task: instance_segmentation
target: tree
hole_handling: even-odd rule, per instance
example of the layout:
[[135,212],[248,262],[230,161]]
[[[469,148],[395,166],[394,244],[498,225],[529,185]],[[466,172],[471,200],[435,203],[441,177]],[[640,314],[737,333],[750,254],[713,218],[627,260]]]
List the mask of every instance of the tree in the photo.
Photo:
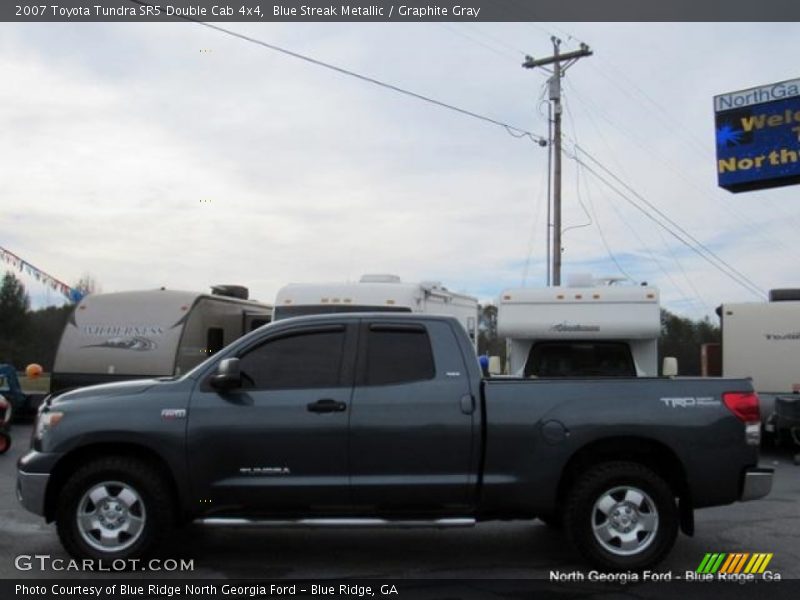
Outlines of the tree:
[[505,364],[506,348],[506,339],[498,337],[497,330],[497,307],[491,303],[480,307],[480,317],[478,343],[478,353],[493,356],[499,356],[501,359],[501,363]]
[[22,283],[11,271],[7,271],[0,285],[0,362],[9,362],[13,364],[18,355],[21,348],[25,343],[29,327],[29,317],[28,313],[30,302],[29,297]]
[[29,313],[30,323],[30,334],[27,338],[27,343],[22,346],[17,364],[19,368],[30,363],[39,363],[46,372],[52,372],[55,356],[62,333],[71,314],[75,307],[69,303],[59,307],[49,306]]
[[661,309],[661,337],[659,341],[659,355],[662,359],[667,356],[672,356],[678,358],[679,371],[680,375],[696,376],[701,374],[700,361],[700,349],[703,344],[715,342],[719,344],[721,337],[720,328],[711,322],[708,318],[698,321],[676,315],[665,309]]

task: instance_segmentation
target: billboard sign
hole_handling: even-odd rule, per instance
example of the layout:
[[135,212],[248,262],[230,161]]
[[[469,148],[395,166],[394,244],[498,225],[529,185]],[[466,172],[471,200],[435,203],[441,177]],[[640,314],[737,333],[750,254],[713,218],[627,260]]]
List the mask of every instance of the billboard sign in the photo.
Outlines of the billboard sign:
[[800,79],[796,79],[714,96],[718,185],[732,192],[737,192],[770,188],[800,183]]

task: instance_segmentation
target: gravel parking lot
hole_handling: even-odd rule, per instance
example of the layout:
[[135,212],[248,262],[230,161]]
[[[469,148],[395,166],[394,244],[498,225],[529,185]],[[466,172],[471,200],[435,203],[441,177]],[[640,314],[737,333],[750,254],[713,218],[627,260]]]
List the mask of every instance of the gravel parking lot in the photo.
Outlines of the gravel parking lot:
[[[551,571],[589,571],[561,536],[539,522],[485,523],[469,529],[433,530],[372,530],[206,529],[193,525],[175,536],[164,556],[194,559],[194,572],[142,573],[132,576],[149,577],[158,576],[204,578],[456,578],[549,578]],[[658,570],[679,575],[696,568],[706,552],[774,552],[770,569],[785,579],[800,577],[800,467],[793,465],[791,452],[769,452],[762,460],[778,470],[773,493],[763,500],[697,511],[695,537],[680,536],[674,550]],[[49,555],[53,558],[68,558],[58,541],[54,526],[23,510],[15,497],[15,467],[17,458],[26,451],[32,427],[18,425],[13,428],[14,447],[0,459],[0,578],[92,577],[96,574],[35,569],[20,571],[14,565],[18,555]]]

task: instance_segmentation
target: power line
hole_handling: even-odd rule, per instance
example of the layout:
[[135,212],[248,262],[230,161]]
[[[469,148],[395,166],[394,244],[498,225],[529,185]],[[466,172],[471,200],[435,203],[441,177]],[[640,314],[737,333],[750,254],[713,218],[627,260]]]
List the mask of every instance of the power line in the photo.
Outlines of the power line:
[[[456,35],[468,40],[505,59],[508,59],[511,55],[507,52],[498,49],[476,38],[471,35],[453,27],[449,26],[445,23],[439,23],[439,26],[447,30]],[[514,60],[518,57],[514,56]]]
[[[581,196],[580,174],[580,170],[576,167],[576,174],[575,187],[577,200],[584,213],[589,220],[588,223],[581,224],[565,227],[562,231],[562,235],[568,231],[581,228],[590,227],[593,223],[593,218],[586,207]],[[577,139],[576,129],[574,119],[572,115],[566,95],[562,95],[564,108],[570,121],[575,138]]]
[[665,238],[662,231],[656,229],[657,233],[668,253],[681,272],[685,280],[695,295],[696,300],[704,306],[707,314],[713,314],[713,310],[703,295],[701,295],[689,277],[681,262],[674,253],[672,248]]
[[[674,228],[670,227],[613,184],[575,154],[569,157],[582,165],[588,171],[621,197],[683,244],[697,254],[722,273],[761,299],[767,296],[762,289],[717,255],[679,225],[673,221],[618,178],[584,150],[577,148],[594,162],[613,179],[629,191],[638,199],[643,202]],[[676,233],[675,228],[682,234]]]
[[[681,126],[680,120],[675,118],[665,107],[646,92],[633,78],[628,76],[625,71],[613,65],[610,61],[606,60],[607,65],[618,73],[619,77],[624,78],[632,89],[637,92],[646,101],[656,108],[661,115],[660,119],[670,132],[676,133],[682,136],[693,145],[695,150],[706,159],[714,155],[709,150],[706,144],[697,137],[691,133],[691,129]],[[618,78],[604,72],[599,64],[594,64],[597,73],[621,91],[626,97],[630,97],[630,90],[621,84],[618,80]]]
[[[664,246],[683,275],[687,283],[693,292],[697,301],[703,305],[708,313],[713,313],[711,307],[692,282],[683,266],[664,237],[662,231],[657,227],[656,231]],[[648,252],[651,258],[665,275],[673,284],[680,295],[689,303],[689,298],[684,294],[683,290],[664,268],[651,249],[639,235],[635,228],[628,224],[624,217],[612,202],[612,207],[619,218],[628,228],[640,243]],[[593,119],[591,113],[587,110],[586,115],[608,150],[608,154],[615,159],[614,154],[604,135]],[[565,107],[572,125],[575,144],[579,143],[570,103],[565,103]],[[619,162],[615,160],[620,170],[625,174],[624,168]],[[609,252],[608,244],[604,240],[604,244]],[[598,229],[603,237],[602,231],[598,223]],[[619,266],[612,255],[612,260]],[[575,164],[580,170],[580,164]],[[586,187],[588,195],[588,183]]]
[[634,190],[584,149],[577,145],[575,149],[584,154],[606,173],[614,178],[619,183],[643,202],[671,225],[677,229],[689,239],[702,249],[744,280],[762,295],[765,295],[759,287],[747,277],[717,255],[696,238],[684,228],[673,220],[656,206]]
[[[485,122],[501,127],[516,137],[527,137],[541,146],[547,146],[547,140],[543,137],[524,129],[478,113],[449,104],[444,102],[356,72],[351,70],[328,63],[240,33],[206,22],[187,16],[175,16],[186,21],[192,22],[217,31],[309,63],[399,93],[458,113]],[[127,0],[140,6],[150,6],[149,4],[140,0]]]
[[481,28],[476,26],[471,26],[465,23],[458,23],[458,24],[483,36],[492,40],[498,44],[517,54],[524,56],[528,53],[515,46],[509,44],[503,40],[485,31],[485,27]]
[[576,169],[576,176],[575,185],[576,197],[580,206],[588,220],[588,222],[562,228],[562,236],[568,231],[592,226],[594,223],[592,216],[589,212],[582,198],[581,192],[580,177],[579,169]]
[[522,286],[526,285],[529,273],[530,264],[534,249],[534,244],[536,240],[536,232],[538,229],[542,205],[545,199],[549,200],[547,189],[546,180],[548,176],[548,172],[543,170],[539,188],[539,193],[536,199],[535,206],[534,219],[532,224],[527,248],[526,259],[523,271]]
[[[647,204],[669,223],[676,227],[687,237],[697,245],[697,248],[692,246],[686,240],[682,239],[672,231],[664,224],[635,204],[636,208],[643,211],[648,217],[692,250],[704,258],[714,266],[725,274],[750,291],[761,297],[765,296],[763,290],[748,278],[722,259],[683,228],[673,221],[617,177],[582,149],[578,147],[576,142],[576,148],[582,151],[604,170],[621,184]],[[623,73],[626,79],[634,90],[638,92],[645,100],[658,109],[671,125],[674,120],[667,109],[645,92],[642,88]],[[708,308],[708,305],[698,292],[670,247],[662,237],[662,241],[665,245],[670,253],[673,259],[678,265],[689,285],[695,293],[698,299]],[[617,189],[612,186],[598,174],[575,156],[571,157],[580,165],[582,165],[594,175],[599,178],[627,200],[631,203],[631,199],[625,196]],[[622,91],[627,92],[615,79],[598,69],[598,73],[610,81]],[[704,154],[706,150],[702,145],[698,143],[697,138],[692,136],[690,141],[698,145],[694,148],[700,150]],[[556,28],[559,31],[563,33],[571,40],[582,42],[580,39],[570,34],[562,29]],[[535,27],[541,32],[550,35],[552,38],[552,33],[540,27]],[[719,261],[723,268],[713,262],[713,260]],[[611,255],[610,250],[603,239],[605,247]],[[707,256],[702,254],[701,249],[709,255]],[[729,213],[734,213],[726,206]],[[511,0],[515,5],[517,0]],[[609,67],[614,67],[610,63]],[[619,73],[621,71],[615,68]]]
[[[618,217],[632,233],[649,255],[651,260],[669,281],[687,305],[691,303],[691,301],[669,272],[663,265],[651,248],[647,245],[636,230],[630,225],[616,206],[612,203],[611,205]],[[635,280],[622,267],[612,252],[600,225],[599,220],[597,218],[597,228],[604,245],[609,256],[621,273],[630,279]],[[575,125],[575,121],[569,103],[565,101],[565,109],[570,120],[573,130],[573,135],[576,144],[578,143],[577,133]],[[582,169],[582,165],[576,162],[576,173],[585,175]],[[591,203],[591,197],[589,194],[588,182],[586,186],[588,199]],[[580,198],[579,191],[581,187],[577,187],[579,200]],[[596,215],[593,203],[592,210]],[[659,231],[662,242],[664,240]],[[683,271],[682,266],[679,266]]]
[[[678,285],[675,280],[656,255],[652,248],[644,241],[637,230],[625,217],[622,211],[612,202],[609,203],[617,217],[627,228],[645,251],[653,265],[659,270],[683,299],[686,304],[690,303],[689,299],[686,295],[682,287]],[[583,166],[579,163],[575,163],[579,167]],[[615,259],[615,264],[619,265]],[[629,276],[630,279],[637,280]]]
[[[594,216],[594,221],[603,244],[609,257],[617,268],[619,272],[632,281],[636,281],[636,279],[627,272],[622,266],[611,249],[600,223],[600,220],[597,214],[588,186],[586,186],[589,205]],[[576,167],[581,175],[580,165],[576,162]]]
[[[751,220],[746,216],[733,209],[732,203],[728,200],[723,200],[716,194],[709,194],[699,180],[687,175],[686,170],[681,168],[670,158],[661,153],[657,148],[643,142],[630,130],[616,123],[595,104],[591,102],[579,92],[573,82],[569,82],[571,91],[587,110],[587,115],[591,116],[590,111],[596,111],[598,116],[627,137],[635,144],[646,152],[645,156],[658,159],[659,165],[665,166],[675,174],[677,178],[688,186],[719,203],[722,209],[732,218],[742,225],[748,226],[750,231],[750,237],[759,239],[771,245],[777,244],[788,253],[800,256],[796,248],[785,243],[780,237],[768,236],[763,232],[762,228],[750,228]],[[672,130],[680,130],[680,127],[673,126]],[[604,137],[598,128],[599,136]],[[703,152],[697,154],[703,156]]]

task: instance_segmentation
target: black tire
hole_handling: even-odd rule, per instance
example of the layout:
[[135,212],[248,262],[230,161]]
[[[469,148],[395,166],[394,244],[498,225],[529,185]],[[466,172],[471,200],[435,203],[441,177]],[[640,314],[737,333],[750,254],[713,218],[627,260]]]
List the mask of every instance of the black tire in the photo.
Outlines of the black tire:
[[654,566],[666,556],[674,544],[678,531],[679,519],[675,495],[665,480],[650,469],[640,464],[631,462],[607,462],[593,467],[578,478],[567,497],[564,518],[567,536],[582,556],[595,566],[612,571],[626,570],[637,571]]
[[[62,544],[69,554],[76,558],[101,559],[106,562],[122,559],[139,559],[150,556],[172,527],[174,519],[172,498],[167,484],[157,471],[142,461],[124,456],[110,456],[95,460],[79,468],[66,482],[60,492],[55,516],[58,534]],[[93,530],[91,525],[79,525],[80,516],[87,522],[93,519],[99,526]],[[96,505],[93,499],[95,493],[100,500]],[[104,531],[115,537],[103,538]],[[130,526],[138,519],[141,525]],[[115,510],[122,512],[122,516],[116,515]]]

